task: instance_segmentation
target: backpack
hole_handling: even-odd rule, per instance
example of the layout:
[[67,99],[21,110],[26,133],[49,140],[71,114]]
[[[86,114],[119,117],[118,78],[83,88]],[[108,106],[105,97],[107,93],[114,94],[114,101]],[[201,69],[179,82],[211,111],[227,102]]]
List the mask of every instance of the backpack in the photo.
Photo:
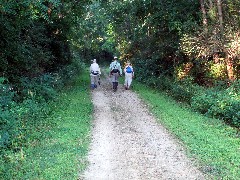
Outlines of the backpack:
[[127,74],[128,73],[132,73],[133,72],[131,67],[129,65],[126,69]]
[[94,75],[98,75],[99,73],[99,71],[92,71],[90,72]]
[[119,73],[118,66],[117,68],[118,64],[114,64],[114,66],[111,71],[111,73]]
[[119,70],[117,69],[112,69],[111,73],[119,73]]

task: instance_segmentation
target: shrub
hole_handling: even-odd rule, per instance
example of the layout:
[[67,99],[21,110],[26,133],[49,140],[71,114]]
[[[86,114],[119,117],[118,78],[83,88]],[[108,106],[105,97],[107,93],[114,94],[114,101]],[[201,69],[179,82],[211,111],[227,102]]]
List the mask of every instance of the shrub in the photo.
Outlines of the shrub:
[[7,84],[7,79],[3,77],[0,77],[0,106],[1,108],[5,108],[10,106],[13,99],[15,95],[15,93],[12,89],[11,85]]
[[[224,81],[219,81],[221,80],[215,82],[215,86],[211,88],[206,88],[202,86],[195,84],[194,80],[191,76],[187,76],[181,79],[175,80],[171,76],[163,75],[165,76],[160,75],[158,76],[152,75],[138,76],[138,80],[150,86],[166,92],[170,95],[176,100],[190,104],[193,109],[208,116],[217,118],[221,119],[230,124],[237,127],[240,127],[240,97],[239,93],[240,85],[240,80],[236,81],[229,87],[227,87],[227,83]],[[150,74],[150,71],[146,72]]]
[[54,89],[57,83],[55,82],[57,79],[57,77],[54,77],[52,74],[48,73],[34,78],[22,77],[20,80],[21,83],[18,85],[18,89],[20,89],[20,92],[21,96],[26,98],[27,97],[29,98],[38,100],[38,101],[43,99],[45,100],[49,100],[53,99],[56,95],[56,90]]
[[223,120],[230,124],[231,124],[237,127],[240,127],[240,108],[239,81],[236,81],[233,85],[228,88],[224,90],[219,90],[219,88],[218,87],[209,89],[204,92],[206,93],[198,94],[197,94],[192,97],[191,104],[192,108],[205,114],[209,116],[218,118]]
[[191,104],[192,108],[204,114],[208,112],[212,105],[215,100],[215,99],[217,96],[217,92],[214,92],[210,90],[207,90],[205,93],[201,94],[197,94],[193,96],[191,100]]
[[12,87],[11,85],[7,84],[8,82],[6,78],[0,77],[0,148],[7,149],[14,149],[18,147],[23,146],[26,141],[27,133],[28,135],[32,128],[37,126],[38,120],[45,117],[49,113],[50,109],[48,102],[56,98],[58,89],[60,89],[75,76],[79,74],[79,72],[84,65],[78,61],[74,61],[71,65],[66,66],[57,72],[53,73],[47,73],[37,77],[32,78],[24,77],[20,78],[20,83]]
[[173,97],[177,100],[181,100],[182,101],[187,102],[189,103],[191,98],[195,92],[196,89],[193,83],[192,84],[192,80],[189,76],[189,78],[185,78],[179,81],[174,81],[174,83],[172,83],[171,88],[171,93]]

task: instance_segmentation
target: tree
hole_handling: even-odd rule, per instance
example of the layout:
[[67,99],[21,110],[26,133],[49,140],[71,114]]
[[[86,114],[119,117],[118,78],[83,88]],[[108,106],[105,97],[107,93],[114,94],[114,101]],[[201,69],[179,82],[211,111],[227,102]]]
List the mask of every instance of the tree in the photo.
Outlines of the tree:
[[44,73],[54,71],[67,64],[71,63],[70,40],[73,35],[72,28],[76,23],[84,11],[84,6],[88,1],[81,2],[77,1],[61,0],[35,1],[30,0],[16,1],[10,0],[7,2],[1,0],[0,7],[1,18],[0,16],[1,29],[0,36],[2,40],[0,44],[1,51],[0,60],[2,65],[0,68],[0,76],[3,76],[13,83],[19,82],[20,77],[34,77]]

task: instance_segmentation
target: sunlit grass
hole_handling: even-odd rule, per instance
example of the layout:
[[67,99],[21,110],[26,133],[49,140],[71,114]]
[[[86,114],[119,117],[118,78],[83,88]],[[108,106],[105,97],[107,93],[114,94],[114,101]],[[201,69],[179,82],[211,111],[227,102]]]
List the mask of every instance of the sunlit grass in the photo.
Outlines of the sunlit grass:
[[135,82],[134,90],[149,104],[151,111],[158,117],[160,123],[164,125],[171,132],[185,145],[189,156],[198,159],[200,169],[207,174],[213,176],[217,179],[240,179],[240,140],[237,136],[237,130],[226,125],[219,120],[205,117],[186,108],[185,108],[160,92],[157,91]]
[[53,111],[41,128],[40,133],[36,132],[35,137],[27,149],[24,149],[25,158],[21,166],[15,176],[16,179],[78,179],[79,172],[83,171],[87,165],[86,157],[89,143],[90,123],[92,111],[92,106],[89,91],[89,83],[88,74],[84,74],[73,84],[63,91],[56,102],[52,103]]

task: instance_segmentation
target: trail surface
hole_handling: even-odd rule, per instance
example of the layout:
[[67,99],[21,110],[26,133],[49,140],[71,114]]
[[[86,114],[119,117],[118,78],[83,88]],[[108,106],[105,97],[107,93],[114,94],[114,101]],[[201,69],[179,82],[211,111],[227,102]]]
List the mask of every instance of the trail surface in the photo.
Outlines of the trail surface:
[[89,165],[88,169],[82,174],[81,174],[79,179],[94,180],[160,180],[164,179],[179,180],[191,180],[196,179],[200,180],[205,179],[202,173],[197,168],[193,166],[193,162],[186,157],[184,150],[173,136],[167,132],[167,130],[158,123],[156,121],[155,117],[149,112],[147,107],[140,99],[137,94],[130,90],[124,90],[123,86],[119,84],[118,91],[114,93],[111,88],[110,78],[102,79],[102,86],[92,92],[92,100],[94,104],[94,119],[92,133],[92,140],[88,157]]

